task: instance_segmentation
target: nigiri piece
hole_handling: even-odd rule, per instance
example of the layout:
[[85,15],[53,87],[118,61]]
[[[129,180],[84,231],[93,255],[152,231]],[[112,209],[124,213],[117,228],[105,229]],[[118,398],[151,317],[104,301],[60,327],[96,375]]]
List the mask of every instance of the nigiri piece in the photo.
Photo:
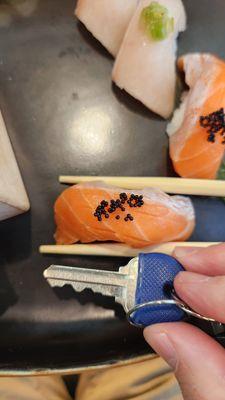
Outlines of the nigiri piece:
[[78,0],[78,1],[75,13],[78,18],[87,28],[103,45],[114,57],[117,54],[123,39],[125,33],[131,18],[138,4],[138,0],[114,0],[110,2],[109,0]]
[[[184,7],[181,0],[160,0],[156,2],[152,0],[140,0],[139,4],[131,20],[115,62],[113,73],[113,80],[121,89],[125,89],[128,93],[140,101],[151,110],[165,118],[169,117],[173,110],[174,106],[176,79],[176,41],[178,34],[186,29],[186,15]],[[158,10],[162,9],[161,15],[165,14],[163,20],[158,19]],[[150,26],[147,26],[149,16],[153,15]],[[167,26],[171,27],[165,35]],[[148,33],[149,29],[152,33],[152,36]],[[145,18],[147,19],[143,21],[143,12]]]
[[179,196],[170,196],[158,189],[146,189],[138,191],[134,195],[132,191],[122,189],[105,184],[101,182],[79,184],[66,189],[58,198],[55,204],[55,219],[57,227],[55,237],[57,244],[72,244],[79,241],[83,243],[88,243],[98,241],[113,241],[127,244],[133,247],[143,247],[158,243],[172,241],[183,241],[189,238],[195,226],[195,218],[194,211],[190,198]]
[[[187,178],[191,178],[212,179],[216,178],[218,171],[224,155],[225,147],[221,135],[222,131],[218,131],[215,135],[209,133],[211,120],[213,130],[215,122],[215,118],[220,119],[221,117],[224,126],[225,115],[221,115],[225,106],[225,62],[210,54],[200,54],[196,53],[183,56],[178,61],[178,66],[180,70],[185,72],[186,82],[190,89],[183,94],[182,101],[180,108],[176,110],[173,118],[167,129],[170,139],[170,155],[176,172],[181,176]],[[208,126],[203,126],[205,116]]]
[[24,186],[17,162],[11,145],[1,111],[0,112],[0,147],[1,151],[0,164],[0,221],[13,217],[17,215],[25,212],[29,210],[30,206],[29,200]]

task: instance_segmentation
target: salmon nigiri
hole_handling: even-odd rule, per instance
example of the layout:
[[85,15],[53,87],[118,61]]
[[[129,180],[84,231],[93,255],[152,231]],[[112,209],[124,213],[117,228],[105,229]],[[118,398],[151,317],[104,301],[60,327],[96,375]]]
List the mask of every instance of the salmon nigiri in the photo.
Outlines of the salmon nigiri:
[[75,13],[78,18],[87,28],[103,45],[113,56],[116,56],[131,18],[134,12],[138,2],[138,0],[115,0],[111,1],[107,0],[78,0],[78,1]]
[[88,243],[98,241],[112,241],[124,243],[134,247],[143,247],[158,243],[172,241],[182,241],[189,238],[195,226],[195,221],[194,210],[190,199],[182,196],[170,196],[158,189],[146,189],[134,194],[130,191],[110,186],[100,182],[79,184],[67,189],[59,196],[55,204],[55,219],[57,227],[55,237],[57,244],[71,244],[79,241],[84,243]]
[[[168,127],[168,132],[170,139],[170,155],[176,172],[181,176],[187,178],[193,178],[212,179],[216,178],[224,153],[225,147],[221,135],[225,127],[225,116],[223,110],[225,107],[225,62],[210,54],[187,54],[178,60],[178,66],[180,70],[185,72],[186,82],[190,89],[189,91],[183,94],[183,100],[179,109],[175,111],[174,117]],[[213,132],[218,129],[218,132]]]
[[152,0],[140,0],[127,30],[119,52],[117,56],[113,72],[113,80],[121,89],[125,89],[128,93],[139,100],[151,110],[165,118],[169,117],[173,111],[175,94],[176,78],[176,39],[180,31],[186,30],[186,16],[184,7],[181,0],[161,0],[157,2]]

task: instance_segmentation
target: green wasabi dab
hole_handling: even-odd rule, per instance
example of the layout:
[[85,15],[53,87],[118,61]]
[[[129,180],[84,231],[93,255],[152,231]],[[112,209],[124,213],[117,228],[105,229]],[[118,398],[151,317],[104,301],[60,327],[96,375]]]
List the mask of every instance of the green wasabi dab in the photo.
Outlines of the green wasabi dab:
[[141,21],[144,26],[146,34],[152,38],[153,40],[158,41],[165,40],[174,30],[174,18],[169,16],[169,12],[167,8],[161,5],[157,1],[153,1],[150,5],[142,10],[141,17]]

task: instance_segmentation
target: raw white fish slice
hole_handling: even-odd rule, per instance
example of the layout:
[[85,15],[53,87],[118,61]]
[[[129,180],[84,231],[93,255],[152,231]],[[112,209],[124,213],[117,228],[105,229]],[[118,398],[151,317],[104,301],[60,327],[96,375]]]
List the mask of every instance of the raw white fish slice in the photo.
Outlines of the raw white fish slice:
[[117,54],[123,39],[125,33],[131,18],[137,6],[139,0],[111,0],[113,1],[105,0],[78,0],[78,1],[75,13],[79,20],[82,21],[87,28],[103,45],[114,57]]
[[176,41],[178,34],[186,29],[186,15],[182,0],[159,0],[158,3],[167,8],[171,17],[174,17],[174,31],[169,35],[167,39],[160,41],[155,41],[147,35],[140,21],[141,11],[146,7],[150,5],[153,0],[140,0],[139,4],[131,20],[115,62],[113,73],[113,79],[117,85],[139,100],[151,110],[165,118],[169,117],[173,111],[175,94],[176,78]]
[[8,136],[3,118],[0,111],[0,149],[1,153],[0,162],[0,221],[20,214],[29,210],[30,206],[29,202],[23,182],[21,176],[14,153],[12,149],[10,141]]

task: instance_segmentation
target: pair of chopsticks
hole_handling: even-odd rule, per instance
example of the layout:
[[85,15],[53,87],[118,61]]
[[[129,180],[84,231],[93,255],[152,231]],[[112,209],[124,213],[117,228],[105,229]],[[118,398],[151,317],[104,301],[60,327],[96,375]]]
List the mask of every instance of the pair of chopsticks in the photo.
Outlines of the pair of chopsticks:
[[[108,184],[127,189],[135,190],[150,187],[158,188],[168,193],[175,194],[209,196],[225,197],[225,181],[217,180],[210,180],[158,177],[111,177],[101,176],[97,177],[89,176],[60,176],[59,179],[60,183],[69,184],[75,184],[89,182],[103,181]],[[171,255],[177,246],[183,246],[188,247],[192,246],[197,247],[207,247],[217,243],[203,242],[175,242],[173,243],[162,244],[140,249],[135,249],[123,244],[114,243],[94,244],[57,245],[44,245],[40,247],[40,252],[43,254],[76,255],[101,256],[130,257],[134,257],[143,252],[160,252]]]

